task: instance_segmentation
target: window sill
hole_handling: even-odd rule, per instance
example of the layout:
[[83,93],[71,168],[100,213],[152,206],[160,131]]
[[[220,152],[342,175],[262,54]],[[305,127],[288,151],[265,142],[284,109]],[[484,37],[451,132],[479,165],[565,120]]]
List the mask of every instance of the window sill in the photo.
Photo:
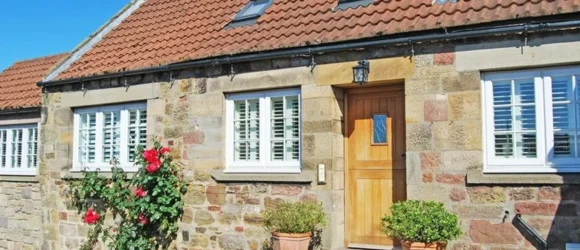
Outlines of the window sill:
[[253,173],[226,173],[222,170],[215,170],[210,172],[212,178],[218,182],[258,182],[281,183],[312,183],[314,179],[315,181],[316,175],[314,171],[303,171],[300,173],[293,174],[283,173],[263,173],[259,174]]
[[32,175],[5,175],[0,173],[0,182],[28,182],[37,183],[41,180],[40,179],[36,174]]
[[527,185],[534,184],[557,185],[568,184],[580,184],[580,173],[508,173],[484,173],[481,168],[477,168],[468,170],[467,177],[467,184],[523,184]]

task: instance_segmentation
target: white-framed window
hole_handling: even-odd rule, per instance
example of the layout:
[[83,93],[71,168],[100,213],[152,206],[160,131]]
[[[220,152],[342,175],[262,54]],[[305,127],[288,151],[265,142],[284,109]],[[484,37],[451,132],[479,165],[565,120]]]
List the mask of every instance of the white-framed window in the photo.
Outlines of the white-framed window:
[[79,108],[74,110],[74,138],[73,161],[73,169],[78,171],[83,169],[94,170],[109,171],[113,161],[115,161],[127,171],[135,171],[139,168],[134,165],[134,159],[136,150],[139,145],[146,146],[147,118],[146,103],[136,103],[134,104],[115,105],[86,108]]
[[38,136],[38,124],[27,124],[25,125],[20,125],[0,126],[0,175],[36,175],[36,172],[38,160],[37,156]]
[[231,94],[227,96],[226,114],[227,118],[226,148],[227,172],[258,173],[300,173],[301,145],[301,105],[299,89],[286,89],[284,90],[277,90],[247,93]]
[[580,67],[563,67],[555,68],[528,70],[508,72],[485,73],[482,80],[483,100],[485,167],[486,172],[528,173],[557,172],[580,172]]

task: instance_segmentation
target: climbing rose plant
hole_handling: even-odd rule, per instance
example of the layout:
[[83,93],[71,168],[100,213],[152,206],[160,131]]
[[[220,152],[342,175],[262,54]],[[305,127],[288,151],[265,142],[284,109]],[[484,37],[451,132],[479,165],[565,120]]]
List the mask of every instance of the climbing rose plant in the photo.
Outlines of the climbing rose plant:
[[[117,162],[113,162],[111,179],[106,177],[96,171],[83,171],[83,178],[79,180],[68,178],[64,179],[69,183],[69,192],[71,204],[75,206],[83,216],[83,222],[91,226],[88,237],[80,249],[89,250],[94,248],[99,239],[107,243],[110,249],[154,249],[158,248],[167,249],[175,237],[178,230],[178,223],[183,211],[182,195],[186,193],[187,187],[180,177],[179,171],[172,163],[172,159],[169,148],[163,146],[156,140],[153,148],[149,149],[138,148],[135,163],[139,168],[138,172],[129,180],[126,173],[119,167]],[[112,220],[105,223],[107,216],[112,216]]]

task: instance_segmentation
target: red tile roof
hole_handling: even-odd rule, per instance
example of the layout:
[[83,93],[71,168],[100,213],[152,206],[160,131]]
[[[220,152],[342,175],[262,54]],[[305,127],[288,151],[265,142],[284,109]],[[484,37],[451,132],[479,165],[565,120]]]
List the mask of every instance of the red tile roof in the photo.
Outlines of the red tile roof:
[[43,78],[56,63],[65,58],[67,54],[60,54],[50,56],[16,62],[11,66],[0,73],[0,110],[16,109],[20,108],[37,107],[41,106],[40,88],[36,84],[43,79]]
[[371,6],[341,11],[332,11],[339,0],[277,0],[254,25],[228,29],[223,29],[249,0],[148,0],[90,50],[56,78],[63,79],[137,69],[190,60],[244,52],[259,51],[349,40],[399,33],[490,22],[495,21],[575,12],[580,11],[580,0],[461,0],[457,3],[447,3],[443,5],[431,5],[432,0],[375,0]]

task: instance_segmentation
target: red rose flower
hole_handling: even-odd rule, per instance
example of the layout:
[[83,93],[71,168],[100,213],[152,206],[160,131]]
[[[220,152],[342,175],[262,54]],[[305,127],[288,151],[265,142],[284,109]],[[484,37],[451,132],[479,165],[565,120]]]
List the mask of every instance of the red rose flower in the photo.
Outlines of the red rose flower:
[[163,155],[170,152],[171,150],[171,149],[167,147],[163,147],[160,151],[160,155],[161,154]]
[[148,173],[153,173],[157,171],[161,168],[161,162],[159,161],[155,161],[157,162],[153,162],[147,165],[146,169]]
[[158,154],[157,150],[155,149],[144,150],[142,157],[148,162],[151,163],[158,161],[159,161]]
[[135,196],[138,197],[145,197],[147,194],[146,190],[145,192],[140,186],[135,192]]
[[84,217],[84,222],[88,224],[95,224],[99,219],[99,214],[94,211],[93,208],[89,208]]
[[145,215],[141,214],[138,217],[139,222],[143,225],[146,225],[148,223],[148,219]]

